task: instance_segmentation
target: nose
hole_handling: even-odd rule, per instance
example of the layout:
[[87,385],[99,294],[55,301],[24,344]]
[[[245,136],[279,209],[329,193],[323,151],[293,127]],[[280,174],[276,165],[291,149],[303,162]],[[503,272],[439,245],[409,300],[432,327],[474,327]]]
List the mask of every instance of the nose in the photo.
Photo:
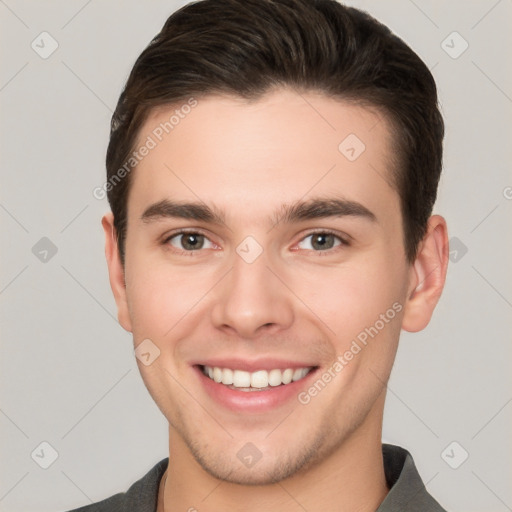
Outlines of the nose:
[[215,304],[212,310],[212,320],[215,327],[224,331],[248,339],[254,338],[263,333],[271,334],[287,328],[293,323],[294,316],[293,305],[293,295],[284,283],[286,279],[280,278],[278,269],[271,267],[264,253],[251,263],[246,262],[242,257],[235,255],[232,269],[216,288]]

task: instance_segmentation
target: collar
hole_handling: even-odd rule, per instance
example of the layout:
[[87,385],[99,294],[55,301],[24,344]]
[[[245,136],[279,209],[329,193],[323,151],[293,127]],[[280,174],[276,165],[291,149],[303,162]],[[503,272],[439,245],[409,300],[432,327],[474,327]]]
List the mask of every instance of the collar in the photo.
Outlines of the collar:
[[[385,476],[390,490],[386,497],[379,507],[376,512],[447,512],[436,500],[428,493],[415,465],[411,454],[405,449],[395,445],[382,444]],[[169,462],[169,458],[165,458],[159,462],[144,476],[130,487],[126,493],[119,494],[109,500],[116,498],[120,500],[115,504],[120,505],[119,510],[129,510],[133,512],[156,512],[159,485]]]

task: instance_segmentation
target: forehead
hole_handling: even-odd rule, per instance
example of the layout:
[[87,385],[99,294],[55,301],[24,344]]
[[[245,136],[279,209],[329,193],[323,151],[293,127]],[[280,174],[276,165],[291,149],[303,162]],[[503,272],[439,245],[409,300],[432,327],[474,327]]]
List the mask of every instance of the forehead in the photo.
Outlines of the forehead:
[[225,209],[230,206],[248,215],[302,198],[336,192],[341,196],[380,208],[389,208],[390,201],[398,209],[398,196],[390,180],[393,159],[390,128],[383,115],[376,110],[331,98],[319,93],[300,93],[287,89],[278,89],[252,102],[238,97],[217,95],[189,99],[177,104],[156,109],[150,114],[139,133],[137,147],[152,146],[134,170],[128,208],[140,214],[148,203],[172,197],[204,202]]

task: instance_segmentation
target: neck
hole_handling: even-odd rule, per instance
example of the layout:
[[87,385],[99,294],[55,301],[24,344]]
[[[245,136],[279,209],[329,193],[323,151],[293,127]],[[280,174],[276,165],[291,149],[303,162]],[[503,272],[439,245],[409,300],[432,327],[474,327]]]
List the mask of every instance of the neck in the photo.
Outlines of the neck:
[[318,512],[332,509],[332,503],[336,503],[336,510],[342,512],[375,512],[389,491],[384,472],[381,436],[382,418],[371,418],[371,412],[362,425],[326,458],[316,465],[275,484],[253,486],[241,485],[219,480],[208,473],[198,464],[177,432],[170,428],[169,445],[170,451],[169,466],[161,482],[158,512],[197,511],[238,510],[242,502],[244,511],[251,512],[269,511],[292,512],[303,510]]

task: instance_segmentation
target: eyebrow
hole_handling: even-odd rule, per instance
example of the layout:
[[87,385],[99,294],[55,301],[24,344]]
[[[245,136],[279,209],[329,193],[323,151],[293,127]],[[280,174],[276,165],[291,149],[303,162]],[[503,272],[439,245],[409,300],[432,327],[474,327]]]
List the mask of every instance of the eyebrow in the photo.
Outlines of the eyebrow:
[[[270,216],[268,220],[273,226],[279,223],[292,223],[309,220],[333,217],[358,217],[377,223],[376,215],[363,205],[354,201],[336,198],[315,198],[305,201],[300,201],[290,204],[284,204]],[[143,222],[148,223],[166,218],[175,218],[199,221],[214,224],[225,224],[226,217],[223,211],[215,207],[211,207],[201,202],[182,202],[164,199],[147,207],[141,216]]]

